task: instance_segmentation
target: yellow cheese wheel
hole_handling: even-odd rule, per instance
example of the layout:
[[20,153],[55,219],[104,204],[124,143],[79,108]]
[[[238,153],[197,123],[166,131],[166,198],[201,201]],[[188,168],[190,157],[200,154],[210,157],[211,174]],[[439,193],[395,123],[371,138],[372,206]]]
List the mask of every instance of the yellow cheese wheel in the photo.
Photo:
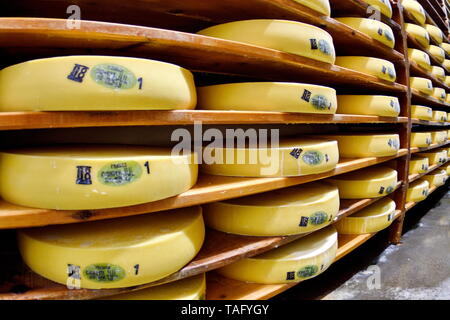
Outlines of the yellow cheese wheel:
[[[363,0],[363,2],[365,2],[371,6],[373,8],[374,8],[379,11],[386,16],[390,18],[392,18],[393,12],[392,13],[392,8],[390,3],[389,0]],[[374,12],[369,12],[372,13]]]
[[261,236],[291,235],[311,232],[323,228],[332,222],[339,211],[339,193],[337,187],[327,183],[319,182],[283,189],[241,198],[208,204],[204,206],[204,215],[206,224],[210,227],[219,231],[242,235]]
[[445,81],[445,72],[443,68],[442,67],[434,66],[433,65],[431,72],[437,79],[441,81]]
[[335,51],[331,35],[318,27],[294,21],[282,20],[256,19],[252,20],[236,21],[214,26],[200,31],[199,34],[229,40],[246,43],[257,46],[264,47],[295,54],[312,59],[328,63],[333,64],[335,60]]
[[445,84],[448,86],[450,86],[450,76],[446,76],[445,79]]
[[443,48],[446,53],[450,55],[450,44],[448,43],[443,42],[440,44],[441,48]]
[[434,151],[423,152],[418,155],[422,157],[427,157],[429,161],[429,165],[431,166],[433,165],[442,164],[446,162],[448,158],[448,152],[445,150],[432,150]]
[[337,98],[337,113],[344,114],[352,114],[371,115],[378,116],[397,117],[400,113],[400,105],[399,101],[397,97],[390,96],[374,95],[339,95]]
[[405,29],[408,34],[417,41],[424,47],[427,48],[430,44],[430,38],[429,34],[426,29],[418,25],[410,23],[405,23]]
[[378,167],[371,167],[340,175],[328,180],[337,185],[339,189],[340,197],[343,199],[352,199],[375,198],[384,196],[393,192],[397,183],[397,171],[387,167],[380,166]]
[[432,108],[427,107],[418,105],[411,105],[411,118],[415,119],[424,120],[432,120],[432,114],[433,116]]
[[412,15],[415,20],[421,25],[425,25],[426,18],[425,11],[422,6],[421,4],[414,0],[402,0],[401,3],[404,8],[408,13]]
[[446,93],[445,89],[441,88],[435,88],[434,87],[432,96],[440,101],[445,102],[446,98]]
[[377,58],[366,57],[358,56],[338,56],[336,60],[335,64],[342,67],[360,72],[366,74],[371,75],[390,82],[395,82],[396,78],[396,71],[394,65],[389,61]]
[[418,202],[423,200],[427,198],[429,191],[429,189],[430,185],[428,181],[423,179],[418,179],[420,180],[415,181],[409,185],[407,192],[406,202]]
[[204,148],[204,156],[205,160],[202,166],[202,171],[209,174],[227,176],[256,177],[269,177],[298,176],[326,172],[334,169],[339,159],[339,154],[337,142],[312,138],[306,138],[304,139],[293,139],[281,141],[278,147],[273,146],[224,148],[208,146]]
[[329,0],[294,0],[294,1],[299,3],[324,15],[329,16],[330,16],[331,12]]
[[418,64],[418,66],[427,71],[431,73],[432,69],[429,55],[425,52],[417,49],[412,49],[408,48],[408,54],[409,60],[413,61]]
[[335,226],[339,234],[362,234],[378,232],[388,227],[394,220],[396,205],[394,201],[388,198],[384,198],[365,208],[352,215],[346,217],[337,222]]
[[199,275],[176,281],[169,283],[148,288],[108,297],[102,300],[205,300],[206,290],[206,278],[204,273]]
[[445,59],[443,63],[443,66],[448,70],[450,70],[450,61],[449,59]]
[[444,38],[442,31],[437,27],[433,25],[427,24],[426,23],[425,27],[431,38],[439,44],[441,44],[443,41],[443,36]]
[[150,214],[78,224],[63,225],[19,230],[18,243],[20,252],[24,261],[33,271],[46,278],[59,283],[89,289],[120,288],[134,286],[152,282],[163,278],[177,271],[193,259],[200,249],[204,240],[204,224],[200,206]]
[[443,171],[444,169],[449,177],[450,175],[450,163],[448,164],[447,164],[441,167]]
[[76,110],[147,110],[194,109],[196,105],[196,92],[192,72],[172,64],[153,60],[134,58],[107,56],[66,56],[43,59],[33,60],[8,67],[0,71],[0,111],[53,111]]
[[448,176],[446,170],[436,170],[431,173],[424,176],[423,179],[427,180],[429,182],[430,186],[440,187],[440,186],[444,185],[448,178]]
[[447,130],[443,130],[441,131],[437,131],[431,132],[432,138],[432,142],[435,144],[440,144],[446,142],[448,138],[448,134]]
[[430,45],[428,48],[428,50],[429,54],[435,58],[439,63],[443,63],[445,59],[445,52],[442,48],[435,45]]
[[218,273],[226,277],[241,281],[266,284],[271,284],[297,282],[302,281],[317,276],[326,270],[333,262],[336,256],[338,243],[338,239],[336,230],[332,225],[300,239],[267,252],[253,257],[243,259],[231,264],[217,270]]
[[[450,104],[450,94],[447,94],[446,97],[446,101],[445,102],[449,104]],[[446,118],[449,119],[449,116]]]
[[419,148],[423,147],[427,147],[431,145],[432,143],[432,136],[430,132],[412,132],[411,134],[410,143],[411,147],[419,147]]
[[415,89],[426,95],[432,95],[433,93],[433,85],[431,80],[425,78],[419,77],[410,77],[410,84],[411,88]]
[[421,157],[413,156],[410,161],[409,172],[409,174],[418,174],[427,172],[429,167],[429,162],[428,158],[424,157]]
[[361,18],[349,17],[344,18],[334,18],[337,20],[363,33],[389,47],[394,49],[395,43],[395,38],[392,29],[387,25],[379,21],[372,19]]
[[341,157],[351,158],[356,157],[380,157],[396,155],[400,147],[400,139],[398,134],[346,134],[344,135],[327,135],[324,137],[338,141],[339,153]]
[[332,114],[336,112],[337,105],[335,89],[315,85],[295,83],[267,82],[251,82],[247,83],[235,83],[207,86],[198,88],[198,107],[202,109],[217,110],[236,110],[265,111],[292,112],[313,113]]
[[447,120],[447,112],[443,111],[433,111],[433,115],[432,119],[433,121],[442,122],[446,122]]
[[152,148],[141,146],[133,146],[119,145],[112,146],[104,145],[69,145],[61,146],[17,149],[0,152],[0,194],[6,201],[25,206],[41,208],[64,210],[85,210],[126,206],[155,201],[177,195],[190,189],[197,181],[198,166],[195,162],[194,154],[182,155],[171,155],[171,149]]

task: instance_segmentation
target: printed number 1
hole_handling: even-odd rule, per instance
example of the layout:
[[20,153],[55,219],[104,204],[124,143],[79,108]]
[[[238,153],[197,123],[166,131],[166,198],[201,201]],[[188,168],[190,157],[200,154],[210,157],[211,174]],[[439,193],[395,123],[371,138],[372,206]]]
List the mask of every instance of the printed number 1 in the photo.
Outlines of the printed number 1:
[[135,275],[138,275],[139,269],[139,264],[137,264],[134,266],[135,270]]
[[148,161],[146,161],[144,165],[147,169],[147,174],[150,174],[150,166]]
[[139,86],[139,90],[142,90],[143,80],[143,79],[141,76],[139,79],[138,77]]

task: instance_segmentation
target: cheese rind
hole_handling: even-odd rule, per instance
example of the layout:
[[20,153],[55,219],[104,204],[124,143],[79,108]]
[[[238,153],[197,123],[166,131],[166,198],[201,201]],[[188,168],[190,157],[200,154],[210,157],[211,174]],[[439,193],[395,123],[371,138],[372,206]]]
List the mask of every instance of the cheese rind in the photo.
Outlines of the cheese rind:
[[33,60],[8,67],[0,71],[0,111],[62,111],[71,110],[75,111],[86,110],[155,110],[194,109],[196,105],[196,91],[192,73],[184,68],[168,63],[147,59],[107,56],[66,56]]
[[446,122],[447,120],[447,112],[443,111],[441,111],[435,110],[437,111],[433,111],[433,113],[432,120],[438,122]]
[[420,25],[425,26],[426,18],[425,11],[422,6],[421,4],[414,0],[402,0],[401,2],[404,9],[410,13],[413,17]]
[[339,234],[362,234],[378,232],[388,227],[394,220],[394,216],[396,208],[396,205],[394,201],[388,198],[384,198],[350,216],[345,217],[337,222],[335,226]]
[[410,143],[411,147],[427,147],[431,145],[432,143],[432,137],[431,132],[412,132],[411,134]]
[[450,176],[450,164],[448,164],[441,167],[441,168],[446,171],[447,175]]
[[443,63],[445,59],[445,52],[442,48],[435,45],[430,45],[428,48],[428,50],[429,54],[433,56],[439,63]]
[[349,134],[345,135],[325,135],[324,137],[338,141],[339,153],[340,156],[349,158],[356,157],[381,157],[394,155],[398,153],[400,146],[400,139],[398,134]]
[[399,116],[400,110],[400,105],[399,101],[397,97],[376,95],[337,95],[337,113],[342,114],[356,114],[380,116],[395,117]]
[[377,78],[391,82],[395,82],[396,78],[396,72],[394,64],[389,61],[377,58],[358,56],[338,56],[336,60],[335,64],[342,67],[377,77]]
[[408,48],[408,56],[411,61],[413,61],[418,64],[418,66],[425,70],[425,71],[430,72],[432,71],[432,68],[429,56],[426,52],[416,49],[414,49]]
[[122,294],[107,297],[102,300],[204,300],[206,293],[206,278],[205,273],[169,283]]
[[442,102],[445,102],[447,95],[445,89],[441,88],[434,88],[433,91],[432,96]]
[[335,51],[331,35],[325,31],[317,27],[303,23],[285,20],[256,19],[252,20],[236,21],[218,25],[199,31],[198,34],[208,36],[260,46],[299,55],[308,58],[332,64],[335,62]]
[[445,72],[443,68],[442,67],[434,66],[433,65],[431,73],[439,80],[441,81],[445,81]]
[[196,256],[204,242],[204,224],[200,207],[191,207],[176,210],[86,223],[55,226],[20,230],[18,234],[18,243],[20,252],[25,263],[35,272],[42,276],[55,282],[90,289],[122,288],[145,284],[161,279],[179,270]]
[[424,120],[428,120],[428,121],[432,120],[433,116],[433,113],[432,108],[427,107],[418,105],[411,105],[411,118],[415,119]]
[[406,200],[408,202],[418,202],[423,200],[427,198],[429,191],[429,189],[430,185],[428,181],[423,179],[418,180],[411,183],[407,191],[407,195]]
[[440,44],[441,48],[443,48],[446,53],[450,55],[450,44],[448,43],[443,42]]
[[431,166],[434,165],[441,164],[445,163],[448,159],[448,154],[447,150],[439,150],[441,151],[425,152],[421,152],[419,155],[422,157],[427,157],[429,161],[429,165]]
[[338,186],[341,199],[353,199],[376,198],[392,193],[396,187],[397,181],[397,171],[390,168],[381,166],[382,167],[372,167],[348,173],[334,177],[327,180]]
[[425,78],[419,77],[410,77],[410,84],[411,88],[415,89],[426,95],[431,95],[433,94],[433,90],[434,88],[431,80]]
[[[387,0],[362,0],[365,2],[371,6],[371,7],[376,9],[389,18],[392,18],[393,12],[392,13],[392,8],[390,2]],[[373,13],[372,11],[369,13]]]
[[410,161],[409,174],[418,174],[427,172],[429,168],[429,162],[428,158],[424,157],[412,157]]
[[320,173],[329,171],[335,168],[339,158],[338,146],[336,141],[322,140],[314,138],[308,138],[304,139],[294,139],[281,141],[278,147],[268,145],[264,147],[245,147],[228,148],[208,146],[203,149],[205,161],[201,168],[204,173],[215,175],[249,177],[275,177],[298,176]]
[[408,34],[409,34],[416,40],[424,47],[427,48],[430,44],[430,38],[429,34],[426,29],[418,25],[410,23],[405,23],[405,29]]
[[382,22],[373,19],[361,18],[349,17],[344,18],[335,18],[335,19],[349,26],[354,29],[359,31],[365,34],[383,44],[393,49],[395,45],[395,38],[392,29],[387,25]]
[[315,85],[295,83],[269,82],[251,82],[247,83],[235,83],[207,86],[198,88],[198,107],[202,109],[214,110],[263,111],[290,112],[332,114],[336,113],[337,103],[335,89]]
[[448,174],[447,174],[446,170],[436,170],[431,173],[424,176],[423,179],[427,180],[429,182],[430,186],[439,187],[443,185],[444,185],[448,178]]
[[272,191],[242,198],[228,200],[204,205],[204,215],[206,224],[212,228],[224,232],[243,235],[256,236],[274,236],[298,234],[311,232],[325,227],[331,223],[339,212],[339,193],[337,187],[330,184],[317,182],[294,187]]
[[329,0],[293,0],[309,8],[329,17],[331,13],[330,5]]
[[0,153],[0,193],[4,200],[12,203],[31,207],[62,210],[85,210],[120,207],[155,201],[177,195],[188,190],[197,182],[198,168],[193,153],[185,155],[172,155],[170,149],[155,148],[140,146],[112,145],[73,145],[67,146],[41,147],[7,150]]
[[444,38],[442,31],[437,27],[433,25],[427,24],[426,23],[425,27],[431,38],[437,42],[438,44],[442,44],[443,42],[443,36]]
[[450,70],[450,61],[449,59],[445,59],[443,63],[443,66],[448,70]]
[[324,272],[333,262],[336,256],[338,240],[336,229],[332,226],[329,227],[322,229],[300,239],[267,252],[251,258],[245,258],[217,270],[218,273],[226,277],[241,281],[266,284],[272,284],[297,282],[312,278]]
[[432,138],[432,142],[435,144],[440,144],[446,142],[448,138],[448,131],[446,130],[442,130],[440,131],[435,131],[431,132]]

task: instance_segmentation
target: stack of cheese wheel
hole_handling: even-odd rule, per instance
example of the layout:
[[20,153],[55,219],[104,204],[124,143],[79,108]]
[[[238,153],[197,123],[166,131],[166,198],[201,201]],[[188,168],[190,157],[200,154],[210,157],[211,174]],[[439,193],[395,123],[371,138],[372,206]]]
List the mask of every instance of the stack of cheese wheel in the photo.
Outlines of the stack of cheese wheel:
[[430,146],[432,143],[432,137],[431,132],[412,132],[411,134],[410,143],[411,147],[417,147],[421,148]]
[[420,67],[426,71],[431,73],[432,69],[432,68],[429,56],[426,52],[416,49],[412,49],[408,48],[408,56],[410,60],[415,62]]
[[401,3],[405,10],[421,25],[425,25],[426,18],[425,11],[421,5],[420,3],[419,3],[415,0],[402,0]]
[[428,47],[430,43],[430,38],[429,34],[426,29],[422,27],[415,24],[407,23],[405,23],[405,29],[408,34],[418,42],[422,46],[426,48],[428,48]]
[[129,287],[149,283],[163,278],[177,271],[193,259],[200,249],[204,240],[204,225],[200,206],[136,216],[71,225],[64,225],[20,230],[18,234],[19,249],[24,261],[33,271],[46,278],[59,283],[81,288],[96,289]]
[[253,20],[248,20],[231,22],[211,27],[198,32],[198,34],[229,40],[240,42],[262,47],[269,48],[298,55],[315,60],[332,64],[335,62],[335,51],[331,35],[319,28],[314,26],[294,21],[263,19],[257,19]]
[[445,51],[440,47],[435,45],[431,45],[428,47],[428,51],[430,55],[434,57],[437,61],[437,62],[442,64],[444,62],[445,58]]
[[380,157],[396,155],[398,152],[400,145],[399,134],[342,134],[344,135],[327,135],[324,137],[338,141],[339,151],[340,156],[349,158],[358,157]]
[[429,183],[431,188],[432,187],[439,187],[443,185],[444,185],[448,178],[448,174],[447,174],[446,170],[439,169],[437,170],[432,172],[424,176],[423,179],[427,180]]
[[329,225],[339,212],[339,193],[337,187],[323,182],[316,182],[303,185],[269,192],[246,197],[208,204],[204,206],[204,215],[206,224],[212,228],[224,232],[243,235],[256,236],[271,236],[301,234],[311,232]]
[[340,197],[343,199],[352,199],[375,198],[384,196],[393,192],[397,183],[397,171],[388,167],[378,166],[359,170],[334,177],[328,180],[338,186]]
[[434,75],[437,79],[441,81],[445,81],[445,76],[446,78],[445,71],[442,67],[434,66],[433,66],[431,71],[432,75]]
[[335,89],[316,85],[293,83],[269,82],[249,82],[247,83],[235,83],[207,86],[198,88],[198,107],[202,109],[218,110],[259,111],[294,112],[330,114],[335,114],[337,108],[336,93]]
[[440,111],[436,110],[437,111],[433,111],[433,113],[432,120],[438,122],[446,122],[447,120],[447,112],[443,111]]
[[389,0],[362,0],[365,2],[371,6],[371,7],[376,9],[389,18],[392,18],[393,12],[392,13],[392,8],[390,3]]
[[208,146],[203,149],[204,163],[202,166],[202,171],[209,174],[225,176],[256,177],[276,177],[299,176],[326,172],[334,169],[339,159],[339,152],[337,142],[333,141],[313,138],[304,138],[281,141],[278,146],[271,145],[267,146],[258,145],[254,146],[238,146],[233,148]]
[[332,226],[322,229],[300,239],[267,252],[250,258],[245,258],[217,270],[218,273],[229,278],[241,281],[265,284],[276,284],[297,282],[317,276],[326,270],[333,262],[336,256],[338,244],[337,230]]
[[448,43],[443,42],[440,44],[441,48],[443,48],[446,53],[450,55],[450,44]]
[[0,152],[0,185],[1,195],[6,201],[16,204],[32,207],[63,210],[101,209],[134,205],[158,200],[177,195],[188,190],[196,183],[198,170],[194,153],[183,155],[172,155],[170,149],[153,148],[141,146],[111,145],[67,145],[63,146],[41,147],[8,150]]
[[336,65],[349,69],[357,71],[365,74],[377,77],[377,78],[391,82],[395,82],[396,78],[396,71],[394,65],[389,61],[382,59],[369,57],[359,56],[340,56],[336,58]]
[[432,134],[432,142],[436,144],[441,144],[447,141],[448,137],[448,131],[446,130],[442,130],[440,131],[434,131],[430,134]]
[[384,198],[379,200],[373,204],[361,210],[356,213],[346,217],[337,222],[335,226],[339,234],[359,234],[374,233],[384,229],[391,225],[394,220],[396,205],[394,201],[388,198]]
[[416,181],[415,181],[409,185],[407,192],[406,202],[418,202],[424,200],[428,196],[430,185],[428,181],[424,179],[420,179]]
[[371,115],[378,116],[397,117],[400,113],[400,105],[399,101],[397,97],[377,95],[339,95],[337,97],[338,105],[337,112],[341,114],[352,114]]
[[419,174],[427,172],[429,168],[429,161],[427,157],[413,156],[412,156],[410,161],[409,174]]
[[437,27],[433,25],[427,24],[426,23],[425,28],[430,36],[435,42],[439,44],[439,45],[443,43],[443,40],[444,36],[442,31]]
[[447,160],[448,155],[447,150],[432,150],[434,151],[424,152],[420,153],[419,156],[423,157],[427,157],[429,161],[429,165],[436,165],[445,163]]
[[293,0],[307,7],[324,15],[329,16],[330,16],[331,12],[329,0]]
[[433,91],[432,96],[442,102],[445,102],[447,96],[446,93],[445,89],[441,88],[434,88]]
[[196,105],[196,91],[192,73],[176,65],[147,59],[106,56],[66,56],[34,60],[11,66],[0,71],[0,111],[29,111],[100,110],[157,110],[180,109],[194,109]]
[[394,48],[395,44],[395,38],[392,29],[387,25],[379,21],[371,19],[350,17],[346,17],[344,18],[334,18],[337,20],[349,26],[354,29],[359,31],[365,34],[381,43],[390,48]]
[[432,108],[427,107],[418,105],[411,105],[411,118],[415,119],[424,120],[428,120],[428,121],[432,120],[433,116],[433,113]]
[[206,292],[206,278],[204,273],[199,275],[195,276],[169,283],[148,288],[117,295],[105,298],[104,300],[205,300]]
[[411,88],[417,90],[421,93],[425,94],[426,95],[432,95],[433,93],[433,85],[431,80],[425,78],[419,77],[410,77],[410,84]]

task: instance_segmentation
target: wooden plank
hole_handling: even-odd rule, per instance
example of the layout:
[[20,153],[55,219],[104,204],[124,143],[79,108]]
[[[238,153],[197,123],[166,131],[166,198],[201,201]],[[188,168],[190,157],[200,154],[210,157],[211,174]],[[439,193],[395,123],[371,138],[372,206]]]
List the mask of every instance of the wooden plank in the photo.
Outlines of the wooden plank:
[[422,93],[415,89],[411,88],[412,98],[413,104],[419,104],[426,105],[432,107],[442,107],[450,110],[450,104],[443,102],[442,102],[435,98]]
[[249,195],[287,187],[322,179],[381,163],[406,155],[408,151],[402,148],[396,156],[379,158],[342,159],[335,169],[325,173],[298,177],[280,178],[244,178],[201,175],[197,184],[190,190],[175,197],[149,203],[133,206],[109,209],[72,211],[38,209],[19,206],[0,200],[0,229],[20,228],[60,224],[76,223],[129,216],[178,208],[191,206]]
[[441,29],[444,33],[444,34],[448,34],[449,30],[449,26],[448,25],[444,20],[438,13],[435,7],[427,0],[418,0],[419,2],[423,7],[426,12],[426,23],[431,24]]
[[193,71],[198,71],[234,75],[255,77],[267,80],[282,81],[305,81],[309,83],[381,90],[387,92],[407,92],[406,86],[381,80],[376,77],[296,55],[265,48],[199,35],[152,28],[87,21],[81,21],[80,29],[67,29],[66,20],[58,19],[50,19],[0,18],[0,53],[8,57],[25,56],[32,57],[67,54],[92,54],[92,49],[97,54],[117,55],[155,59],[177,64]]
[[204,124],[294,124],[303,123],[307,124],[340,123],[406,123],[409,119],[405,117],[386,117],[340,114],[331,115],[299,113],[275,112],[229,111],[185,110],[174,110],[172,111],[95,111],[41,112],[6,112],[0,113],[0,130],[38,129],[45,128],[101,127],[106,126],[145,126],[168,125],[191,125],[198,121]]
[[432,144],[428,147],[418,148],[420,147],[411,147],[410,152],[411,154],[415,153],[422,152],[438,148],[444,146],[445,146],[450,143],[450,140],[448,140],[448,141],[441,144]]
[[412,119],[412,124],[424,125],[433,126],[449,126],[450,124],[450,122],[440,122],[424,120],[416,119]]

